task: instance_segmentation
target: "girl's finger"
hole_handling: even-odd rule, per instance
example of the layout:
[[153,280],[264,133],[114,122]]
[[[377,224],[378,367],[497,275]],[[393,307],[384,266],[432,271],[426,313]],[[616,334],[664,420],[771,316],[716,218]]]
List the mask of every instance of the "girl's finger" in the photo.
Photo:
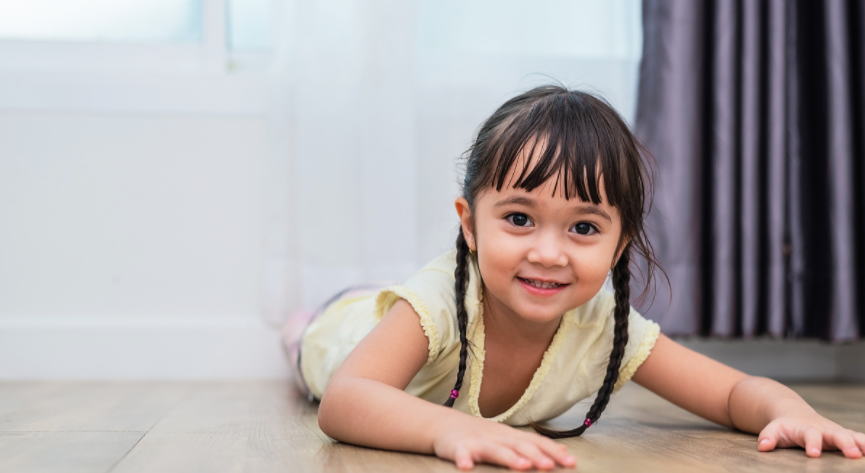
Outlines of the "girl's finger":
[[762,452],[766,452],[774,450],[778,442],[778,424],[774,423],[769,423],[760,433],[758,439],[758,451]]
[[804,433],[803,437],[806,455],[813,458],[816,458],[820,456],[822,448],[822,433],[818,430],[814,428],[808,428]]
[[860,450],[864,455],[865,453],[865,433],[857,432],[856,431],[853,435],[854,440],[860,449]]
[[473,469],[474,463],[471,453],[468,449],[462,446],[457,446],[455,452],[454,461],[458,469],[463,470],[469,470]]
[[500,444],[488,443],[483,448],[481,454],[483,461],[497,464],[518,470],[526,470],[532,468],[532,462],[526,458],[522,457],[510,448]]
[[539,447],[542,451],[555,460],[556,462],[565,467],[572,467],[576,465],[576,460],[568,451],[566,445],[555,443],[554,441],[547,439],[543,439],[548,441],[543,442]]
[[520,455],[530,460],[536,468],[543,470],[552,469],[555,465],[555,461],[543,453],[538,447],[531,443],[525,442],[517,442],[511,447]]
[[852,432],[847,430],[840,430],[830,435],[832,436],[832,442],[837,449],[842,451],[845,457],[853,459],[857,459],[862,457],[862,453],[853,438]]

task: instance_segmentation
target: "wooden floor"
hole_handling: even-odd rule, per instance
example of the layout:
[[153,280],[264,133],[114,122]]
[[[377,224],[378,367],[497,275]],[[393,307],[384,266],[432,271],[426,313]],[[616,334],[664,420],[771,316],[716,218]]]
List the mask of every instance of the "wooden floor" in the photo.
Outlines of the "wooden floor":
[[[101,382],[38,382],[0,383],[0,472],[320,472],[455,471],[453,465],[429,456],[394,453],[356,447],[330,441],[316,426],[316,407],[299,398],[287,382],[257,382],[167,383]],[[838,452],[826,453],[819,459],[808,459],[800,448],[758,454],[755,437],[721,428],[682,411],[632,383],[616,396],[600,421],[582,438],[564,440],[578,460],[577,471],[712,472],[865,471],[865,460],[846,460]],[[795,385],[791,386],[824,415],[851,428],[865,431],[865,385]],[[552,423],[562,427],[577,425],[586,409],[580,406]],[[492,471],[493,467],[481,466],[475,471]]]

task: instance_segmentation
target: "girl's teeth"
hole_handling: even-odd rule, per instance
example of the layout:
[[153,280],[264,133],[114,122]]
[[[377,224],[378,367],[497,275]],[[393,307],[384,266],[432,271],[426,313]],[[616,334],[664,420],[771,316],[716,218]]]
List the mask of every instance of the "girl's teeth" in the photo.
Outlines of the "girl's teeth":
[[552,283],[537,281],[526,279],[523,280],[533,287],[545,289],[555,288],[561,285],[557,283]]

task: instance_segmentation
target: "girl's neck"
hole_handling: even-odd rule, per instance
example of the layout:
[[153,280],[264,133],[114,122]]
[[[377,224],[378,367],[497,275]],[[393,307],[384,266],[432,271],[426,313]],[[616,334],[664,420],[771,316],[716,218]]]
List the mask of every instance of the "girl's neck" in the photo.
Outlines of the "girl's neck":
[[506,340],[516,345],[521,345],[525,344],[534,345],[542,344],[548,347],[560,324],[562,316],[546,322],[538,322],[527,320],[509,308],[487,291],[485,289],[482,300],[485,338],[492,338],[498,340]]

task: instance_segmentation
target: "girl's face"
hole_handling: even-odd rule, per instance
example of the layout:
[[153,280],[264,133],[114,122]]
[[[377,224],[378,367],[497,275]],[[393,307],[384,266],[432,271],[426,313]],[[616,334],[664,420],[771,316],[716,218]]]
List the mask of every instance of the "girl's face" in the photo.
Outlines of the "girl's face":
[[574,198],[566,200],[560,191],[553,192],[554,178],[530,192],[505,186],[500,192],[491,187],[477,196],[473,214],[464,198],[457,199],[456,205],[469,247],[477,251],[478,262],[484,285],[484,298],[489,307],[502,315],[515,315],[525,320],[544,323],[555,320],[564,313],[585,303],[597,294],[618,257],[617,250],[621,232],[621,223],[618,210],[608,205],[602,179],[598,185],[602,200],[600,206]]

